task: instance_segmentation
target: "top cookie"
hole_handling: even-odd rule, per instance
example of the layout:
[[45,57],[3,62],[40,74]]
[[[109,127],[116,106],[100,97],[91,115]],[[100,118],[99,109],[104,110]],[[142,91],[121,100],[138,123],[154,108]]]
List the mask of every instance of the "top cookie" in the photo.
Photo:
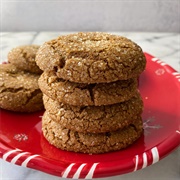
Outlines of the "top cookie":
[[55,70],[58,77],[74,82],[85,83],[91,84],[92,83],[102,83],[111,82],[119,80],[125,80],[136,77],[145,69],[146,60],[141,48],[135,43],[128,39],[124,37],[119,36],[105,33],[97,32],[87,32],[85,33],[81,32],[79,33],[71,34],[63,36],[58,37],[58,38],[45,43],[41,46],[37,53],[36,60],[38,66],[43,70]]
[[24,46],[20,46],[12,49],[8,54],[8,61],[12,64],[19,68],[19,69],[27,71],[33,73],[41,74],[42,72],[36,64],[35,59],[36,54],[39,48],[39,46],[37,45],[26,45]]

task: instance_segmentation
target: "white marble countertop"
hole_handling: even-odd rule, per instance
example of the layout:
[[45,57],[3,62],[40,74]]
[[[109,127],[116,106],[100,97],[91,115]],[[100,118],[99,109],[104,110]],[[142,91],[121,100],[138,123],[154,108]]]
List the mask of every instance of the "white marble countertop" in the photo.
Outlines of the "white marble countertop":
[[[141,46],[144,51],[149,53],[157,57],[171,66],[175,69],[180,72],[180,34],[174,33],[160,33],[126,32],[114,32],[114,33],[125,36],[131,39]],[[113,177],[102,178],[100,179],[117,180],[170,180],[180,180],[180,147],[159,162],[144,169],[135,172]],[[64,32],[20,32],[16,33],[6,32],[1,33],[0,50],[1,57],[0,62],[7,60],[7,53],[13,48],[20,45],[31,44],[41,44],[45,41],[49,40],[56,37],[61,34],[64,34]],[[50,175],[42,172],[8,163],[0,159],[0,180],[59,180],[63,178]]]

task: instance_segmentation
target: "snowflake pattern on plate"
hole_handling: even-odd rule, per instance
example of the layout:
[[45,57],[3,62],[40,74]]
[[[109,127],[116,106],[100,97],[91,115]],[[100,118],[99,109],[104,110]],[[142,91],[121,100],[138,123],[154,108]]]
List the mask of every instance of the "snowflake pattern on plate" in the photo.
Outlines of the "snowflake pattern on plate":
[[27,141],[28,140],[28,136],[25,134],[21,133],[19,134],[15,134],[13,138],[14,139],[20,142],[23,141]]
[[158,69],[155,71],[156,75],[163,75],[165,72],[165,70],[161,68],[159,69]]
[[143,126],[145,134],[146,135],[147,135],[151,132],[148,131],[151,129],[159,129],[163,127],[160,125],[158,125],[154,123],[155,121],[155,117],[151,117],[147,118],[143,123]]

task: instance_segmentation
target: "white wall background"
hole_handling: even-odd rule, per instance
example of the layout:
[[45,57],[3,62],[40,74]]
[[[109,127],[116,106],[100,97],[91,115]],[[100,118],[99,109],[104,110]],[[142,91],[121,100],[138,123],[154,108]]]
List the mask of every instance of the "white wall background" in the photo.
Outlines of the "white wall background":
[[166,32],[180,32],[180,0],[80,0],[68,0],[64,1],[58,0],[46,0],[42,1],[38,0],[1,0],[1,31],[143,31]]

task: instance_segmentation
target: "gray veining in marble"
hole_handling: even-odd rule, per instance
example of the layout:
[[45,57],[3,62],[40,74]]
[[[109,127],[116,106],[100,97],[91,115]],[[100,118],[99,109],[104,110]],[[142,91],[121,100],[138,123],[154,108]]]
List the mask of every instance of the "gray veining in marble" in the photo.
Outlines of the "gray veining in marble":
[[[164,61],[170,65],[175,69],[180,72],[180,34],[176,33],[162,33],[126,32],[111,32],[113,33],[125,36],[131,39],[139,44],[145,52],[149,53],[159,58]],[[159,162],[144,169],[136,172],[114,177],[103,178],[99,180],[171,180],[180,180],[180,148],[179,148],[173,152]],[[13,48],[20,45],[31,44],[38,44],[40,45],[46,41],[50,40],[57,37],[61,34],[66,34],[69,32],[17,32],[13,33],[9,32],[5,32],[0,34],[0,53],[1,57],[0,62],[6,60],[8,52]],[[63,178],[54,176],[38,171],[26,168],[11,164],[0,159],[0,180],[59,180]]]

